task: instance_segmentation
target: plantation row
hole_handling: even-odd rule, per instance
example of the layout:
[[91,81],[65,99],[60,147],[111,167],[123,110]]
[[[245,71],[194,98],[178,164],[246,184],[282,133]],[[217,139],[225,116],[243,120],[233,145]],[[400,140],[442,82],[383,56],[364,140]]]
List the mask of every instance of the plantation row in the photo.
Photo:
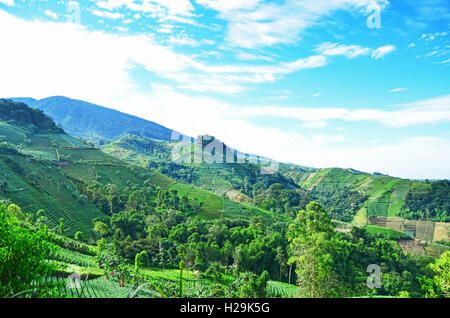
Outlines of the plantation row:
[[[74,276],[68,277],[54,276],[41,280],[40,282],[33,284],[33,288],[15,296],[19,298],[28,298],[32,296],[35,291],[41,288],[53,288],[53,296],[69,298],[163,298],[167,297],[171,298],[179,296],[179,283],[165,280],[160,280],[147,284],[136,287],[127,283],[124,287],[120,287],[118,279],[114,278],[106,279],[105,277],[101,277],[88,280]],[[271,298],[289,298],[294,296],[297,289],[297,287],[273,281],[269,281],[267,285],[267,295]],[[183,283],[183,297],[191,298],[195,298],[207,293],[207,285],[194,281],[187,281]]]

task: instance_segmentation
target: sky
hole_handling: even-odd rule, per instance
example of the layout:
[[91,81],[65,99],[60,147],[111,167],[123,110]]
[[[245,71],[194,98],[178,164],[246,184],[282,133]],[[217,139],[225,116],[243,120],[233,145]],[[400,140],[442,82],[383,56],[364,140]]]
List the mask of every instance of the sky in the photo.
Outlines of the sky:
[[84,1],[0,0],[0,97],[32,97],[38,99],[58,95],[84,100],[144,118],[194,137],[203,134],[213,135],[230,146],[244,152],[262,155],[278,161],[320,168],[331,167],[351,168],[368,172],[378,172],[398,177],[416,179],[450,179],[450,0],[314,0],[88,0]]

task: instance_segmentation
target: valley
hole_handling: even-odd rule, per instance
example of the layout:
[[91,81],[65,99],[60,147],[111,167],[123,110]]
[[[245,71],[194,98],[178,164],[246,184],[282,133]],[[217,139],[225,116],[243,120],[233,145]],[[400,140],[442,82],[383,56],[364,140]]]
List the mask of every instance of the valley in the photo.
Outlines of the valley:
[[[247,154],[243,163],[185,163],[172,160],[172,150],[184,141],[170,140],[171,130],[139,119],[140,129],[130,130],[138,120],[122,113],[107,111],[108,117],[92,121],[98,111],[103,117],[107,110],[90,104],[59,97],[39,101],[23,98],[0,101],[0,192],[5,240],[15,238],[7,228],[16,228],[25,245],[28,239],[37,239],[49,252],[42,255],[46,260],[44,280],[31,277],[27,282],[33,286],[31,297],[253,297],[291,297],[311,294],[296,285],[310,264],[308,260],[299,256],[306,251],[317,252],[315,242],[334,262],[327,272],[342,283],[339,288],[331,279],[320,286],[321,297],[398,296],[405,292],[416,297],[424,296],[423,278],[434,292],[435,287],[423,269],[449,254],[449,201],[450,186],[448,180],[421,182],[339,168],[320,169],[280,163],[277,173],[261,174],[261,162],[254,162]],[[366,287],[365,266],[379,262],[384,270],[387,286],[374,292]],[[3,297],[20,291],[27,286],[16,283],[0,288]],[[74,118],[71,109],[85,114]],[[19,101],[24,101],[45,111],[32,108]]]

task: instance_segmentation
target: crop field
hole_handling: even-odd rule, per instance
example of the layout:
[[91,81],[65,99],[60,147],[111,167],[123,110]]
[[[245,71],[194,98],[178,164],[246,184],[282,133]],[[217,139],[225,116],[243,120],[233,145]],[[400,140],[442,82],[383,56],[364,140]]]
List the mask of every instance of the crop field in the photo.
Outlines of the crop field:
[[405,180],[403,180],[399,179],[391,195],[390,200],[390,204],[388,210],[388,217],[394,217],[398,215],[400,211],[404,204],[404,200],[407,194],[411,187],[411,183]]
[[176,183],[169,187],[169,190],[177,190],[180,197],[186,196],[191,199],[196,197],[202,205],[201,207],[200,216],[206,218],[215,218],[220,217],[219,211],[223,210],[223,198],[213,193],[208,192],[204,191],[198,189],[193,186],[179,183]]
[[15,126],[9,125],[10,124],[4,122],[0,122],[0,136],[4,137],[5,141],[15,144],[19,144],[25,141],[26,137],[26,131],[19,128]]
[[402,232],[387,228],[374,225],[367,225],[365,228],[369,234],[374,235],[372,236],[380,235],[384,236],[392,240],[409,239],[410,239],[410,236]]
[[[93,217],[99,217],[105,220],[105,215],[89,202],[84,205],[79,202],[78,193],[75,186],[58,170],[53,169],[44,163],[17,156],[10,156],[9,159],[14,162],[14,166],[8,166],[0,159],[0,167],[7,178],[8,182],[4,195],[21,207],[27,212],[33,214],[42,208],[52,227],[59,224],[59,219],[63,217],[69,235],[73,235],[76,228],[88,234],[91,226],[91,221]],[[23,177],[19,177],[12,169],[21,169]]]
[[448,246],[437,244],[431,244],[425,247],[425,248],[427,255],[437,258],[438,257],[445,252],[450,250],[450,247]]
[[[42,286],[51,284],[59,297],[78,298],[165,298],[178,297],[180,285],[178,281],[169,281],[161,279],[146,283],[140,284],[137,286],[127,283],[120,287],[119,280],[115,277],[107,278],[103,276],[98,278],[88,279],[72,275],[71,277],[54,276],[48,277],[34,284],[34,288],[38,289]],[[297,286],[275,281],[269,281],[267,284],[267,294],[269,298],[294,298],[297,291]],[[198,280],[194,281],[183,280],[183,297],[191,298],[196,297],[203,292],[208,289],[207,284]],[[27,292],[18,297],[21,298],[28,297]]]
[[289,284],[276,281],[268,281],[267,284],[267,289],[268,297],[273,298],[290,298],[294,297],[298,289],[298,287],[294,285],[289,285]]
[[72,250],[62,248],[58,248],[54,256],[54,259],[65,263],[78,265],[87,267],[90,266],[95,266],[95,257],[77,252]]
[[58,150],[60,151],[62,160],[73,161],[85,161],[94,162],[96,161],[101,162],[108,161],[109,157],[104,153],[97,149],[93,149],[71,148],[62,148]]
[[[77,138],[73,137],[69,135],[59,134],[61,135],[57,135],[63,140],[67,143],[63,146],[67,146],[70,145],[74,147],[90,147],[87,145],[82,141]],[[68,142],[68,145],[67,144]]]

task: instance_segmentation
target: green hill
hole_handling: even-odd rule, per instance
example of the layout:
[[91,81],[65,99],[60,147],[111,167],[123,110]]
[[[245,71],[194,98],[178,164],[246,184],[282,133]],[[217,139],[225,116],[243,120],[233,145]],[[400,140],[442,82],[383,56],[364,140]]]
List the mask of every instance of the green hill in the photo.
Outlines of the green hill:
[[127,134],[130,134],[163,140],[171,140],[172,130],[150,121],[133,116],[114,110],[82,101],[60,96],[56,96],[38,100],[30,98],[12,98],[12,100],[26,103],[30,106],[41,110],[59,124],[71,135],[98,143],[104,140],[114,140]]
[[419,220],[427,220],[439,222],[450,222],[450,184],[447,180],[442,181],[422,182],[398,178],[377,174],[364,173],[349,169],[332,168],[328,169],[307,169],[290,165],[280,165],[280,172],[292,178],[301,186],[309,190],[312,197],[326,206],[334,216],[341,215],[341,219],[349,222],[353,220],[360,223],[366,223],[369,217],[398,217]]
[[[334,219],[363,225],[369,223],[370,219],[375,217],[448,222],[450,218],[450,183],[446,181],[423,182],[408,180],[377,174],[370,174],[351,169],[318,169],[290,164],[280,164],[279,174],[265,175],[260,173],[261,165],[248,162],[243,164],[215,163],[210,164],[173,162],[172,151],[180,142],[170,140],[169,135],[172,131],[154,125],[145,121],[141,122],[115,111],[91,104],[60,97],[53,97],[38,101],[30,99],[18,99],[41,108],[59,122],[66,130],[84,138],[94,140],[116,139],[102,146],[102,152],[73,137],[53,131],[52,136],[47,136],[35,128],[31,137],[27,129],[22,125],[32,124],[33,116],[20,117],[20,112],[12,117],[2,123],[0,129],[1,138],[7,143],[27,145],[21,149],[21,153],[44,160],[107,163],[114,160],[152,169],[181,183],[193,185],[207,192],[235,202],[252,202],[262,207],[283,213],[292,204],[285,202],[271,202],[266,191],[272,184],[281,184],[289,193],[285,197],[297,197],[306,190],[309,198],[323,204]],[[212,204],[213,211],[207,211],[205,215],[218,215],[220,211],[217,204]]]
[[[298,189],[299,187],[293,180],[278,173],[272,174],[261,174],[261,164],[250,163],[248,159],[243,163],[226,163],[225,157],[222,163],[194,163],[191,159],[189,164],[181,160],[175,162],[172,157],[172,150],[180,145],[178,141],[171,141],[171,142],[155,140],[131,135],[128,135],[101,147],[104,152],[131,163],[146,167],[154,168],[171,177],[182,182],[192,184],[205,190],[213,192],[220,195],[224,194],[234,201],[248,201],[262,192],[275,183],[281,184],[288,189]],[[226,145],[224,145],[224,155],[226,152]]]
[[[197,200],[200,205],[198,217],[208,219],[229,216],[235,218],[248,218],[259,215],[272,220],[273,216],[266,211],[232,202],[220,195],[175,180],[157,171],[143,167],[133,166],[90,145],[81,140],[66,134],[49,118],[40,111],[30,108],[26,105],[5,100],[0,100],[0,168],[0,200],[16,203],[29,213],[33,214],[42,209],[51,225],[56,227],[62,217],[68,232],[72,235],[77,231],[92,233],[92,220],[97,218],[106,221],[112,213],[116,213],[125,207],[132,193],[141,189],[147,189],[150,196],[148,200],[155,201],[158,190],[176,191],[180,200],[185,196],[191,200]],[[109,192],[112,186],[119,189],[119,194],[113,195]],[[110,206],[112,201],[116,202],[114,207]]]

